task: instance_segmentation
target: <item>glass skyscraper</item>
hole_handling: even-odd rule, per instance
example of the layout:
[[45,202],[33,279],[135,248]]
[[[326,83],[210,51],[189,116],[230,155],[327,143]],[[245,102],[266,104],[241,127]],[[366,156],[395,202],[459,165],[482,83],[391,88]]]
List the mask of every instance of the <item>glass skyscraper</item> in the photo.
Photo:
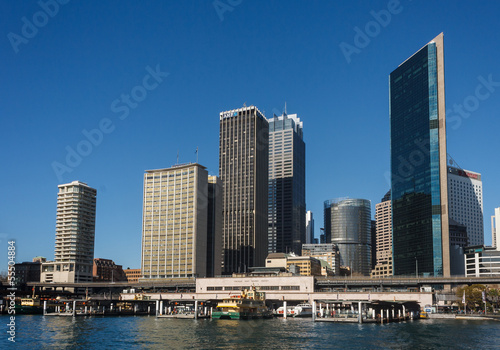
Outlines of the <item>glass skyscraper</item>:
[[443,46],[443,35],[442,33],[405,61],[390,74],[391,170],[392,209],[393,221],[393,265],[395,275],[415,274],[417,270],[421,274],[433,276],[450,276],[447,173]]
[[324,201],[324,224],[327,243],[334,243],[338,248],[340,256],[340,265],[343,267],[348,267],[352,273],[368,276],[371,271],[371,230],[372,226],[371,217],[371,204],[369,200],[361,199],[340,198]]
[[301,255],[302,244],[306,242],[306,235],[305,180],[305,144],[303,140],[303,124],[296,114],[287,115],[285,111],[281,116],[275,116],[269,120],[269,151],[268,228],[268,253],[286,253],[293,252],[297,255]]

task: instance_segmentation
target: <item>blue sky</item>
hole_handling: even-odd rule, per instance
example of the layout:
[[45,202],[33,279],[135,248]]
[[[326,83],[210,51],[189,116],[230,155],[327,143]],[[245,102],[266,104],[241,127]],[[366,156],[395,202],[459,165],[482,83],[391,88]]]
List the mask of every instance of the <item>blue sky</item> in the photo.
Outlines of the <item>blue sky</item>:
[[[41,0],[44,8],[36,1],[0,2],[0,43],[1,145],[0,200],[0,261],[7,262],[7,239],[16,239],[17,261],[29,261],[36,255],[54,258],[57,184],[80,180],[98,189],[95,257],[109,258],[125,267],[140,268],[142,204],[142,177],[145,170],[175,165],[178,151],[180,162],[194,162],[199,147],[199,162],[213,174],[218,174],[219,112],[254,104],[269,117],[282,111],[286,101],[288,113],[297,113],[304,123],[307,170],[306,198],[308,209],[314,211],[317,236],[323,224],[323,200],[339,197],[365,198],[372,200],[372,211],[389,188],[389,135],[388,76],[392,70],[438,34],[444,31],[448,151],[461,167],[483,174],[485,242],[491,244],[490,216],[500,204],[500,163],[498,159],[500,118],[500,43],[498,39],[500,4],[495,1],[470,2],[378,1],[252,1],[248,0],[192,1],[63,1]],[[475,98],[481,78],[493,80],[488,97]],[[460,115],[452,106],[465,104],[469,109]],[[65,158],[79,147],[84,156]],[[85,133],[93,135],[94,145],[86,141]],[[351,54],[344,53],[341,47],[353,49]],[[101,128],[102,136],[92,130]]]

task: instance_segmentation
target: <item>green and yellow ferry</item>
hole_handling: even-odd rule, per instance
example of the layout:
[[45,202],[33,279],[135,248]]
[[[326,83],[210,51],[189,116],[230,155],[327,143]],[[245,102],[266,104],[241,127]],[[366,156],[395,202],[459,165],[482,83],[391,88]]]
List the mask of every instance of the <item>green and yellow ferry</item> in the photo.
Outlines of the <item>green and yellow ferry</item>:
[[272,313],[265,304],[265,293],[256,291],[255,286],[250,290],[245,289],[238,295],[232,295],[228,298],[223,299],[212,312],[212,319],[244,319],[267,318],[272,318]]

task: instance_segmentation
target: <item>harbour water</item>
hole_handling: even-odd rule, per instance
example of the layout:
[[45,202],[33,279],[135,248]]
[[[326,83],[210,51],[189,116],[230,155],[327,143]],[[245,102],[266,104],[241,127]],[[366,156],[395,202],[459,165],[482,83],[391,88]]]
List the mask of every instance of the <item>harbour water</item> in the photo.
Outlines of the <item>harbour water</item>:
[[[500,321],[454,320],[424,320],[385,324],[363,324],[315,323],[308,319],[276,319],[243,321],[202,319],[204,320],[158,319],[153,316],[137,317],[55,317],[22,315],[16,317],[16,344],[10,348],[23,349],[404,349],[500,349]],[[9,348],[8,334],[4,330],[0,348]],[[8,316],[1,316],[0,321],[6,331],[9,320]]]

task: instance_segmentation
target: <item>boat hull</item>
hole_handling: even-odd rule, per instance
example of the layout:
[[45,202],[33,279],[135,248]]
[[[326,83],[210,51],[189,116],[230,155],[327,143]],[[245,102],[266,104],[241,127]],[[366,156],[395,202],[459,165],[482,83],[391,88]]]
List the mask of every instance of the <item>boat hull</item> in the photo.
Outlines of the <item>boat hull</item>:
[[223,319],[240,320],[257,319],[268,318],[272,318],[272,314],[270,313],[263,313],[241,312],[231,312],[217,311],[213,311],[212,314],[212,319]]

